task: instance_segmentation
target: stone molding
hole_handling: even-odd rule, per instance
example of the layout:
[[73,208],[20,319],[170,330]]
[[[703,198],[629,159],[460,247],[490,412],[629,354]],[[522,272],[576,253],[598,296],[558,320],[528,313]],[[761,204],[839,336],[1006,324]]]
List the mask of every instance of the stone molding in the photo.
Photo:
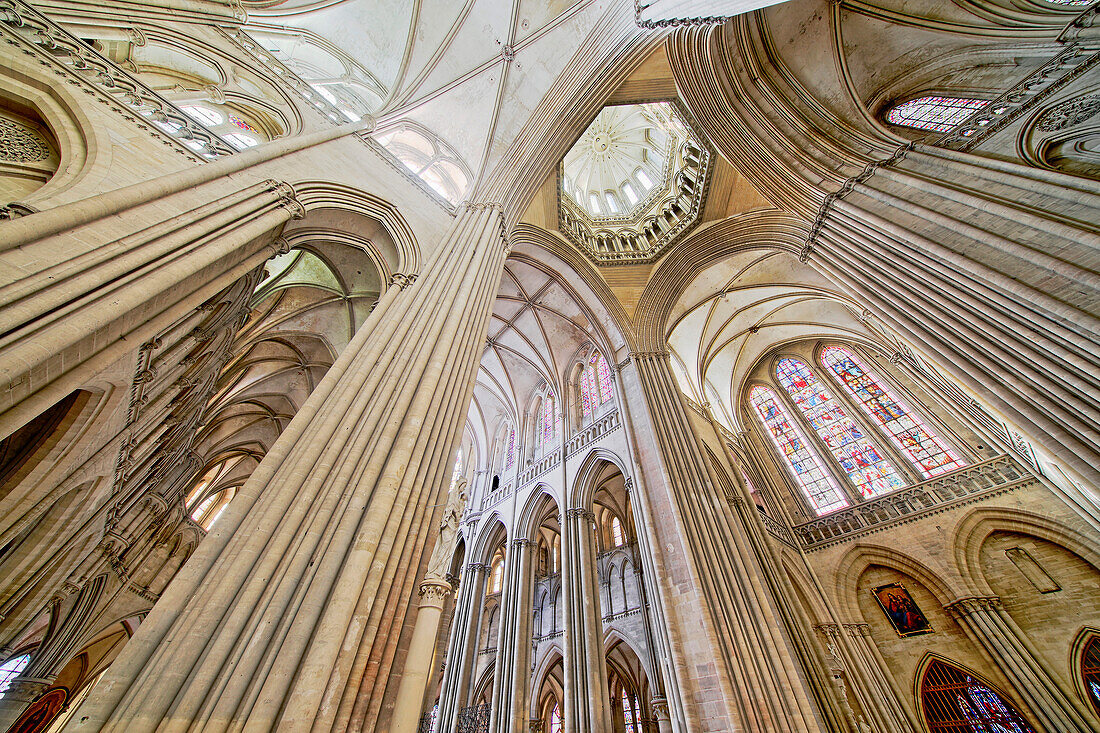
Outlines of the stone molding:
[[[122,115],[131,123],[159,139],[192,162],[201,162],[237,153],[234,147],[192,119],[175,105],[118,65],[21,0],[0,0],[0,34],[8,44],[19,46],[74,85],[83,86],[89,93],[98,95],[108,108]],[[172,133],[154,123],[176,126]],[[188,141],[199,146],[201,150],[194,150],[184,143]]]

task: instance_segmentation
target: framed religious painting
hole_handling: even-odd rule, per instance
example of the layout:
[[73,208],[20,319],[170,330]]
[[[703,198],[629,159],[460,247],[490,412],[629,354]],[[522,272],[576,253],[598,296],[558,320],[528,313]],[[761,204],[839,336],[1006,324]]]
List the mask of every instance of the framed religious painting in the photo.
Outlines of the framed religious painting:
[[871,592],[896,632],[901,637],[905,637],[929,633],[934,631],[930,623],[906,589],[899,583],[894,582],[873,588]]

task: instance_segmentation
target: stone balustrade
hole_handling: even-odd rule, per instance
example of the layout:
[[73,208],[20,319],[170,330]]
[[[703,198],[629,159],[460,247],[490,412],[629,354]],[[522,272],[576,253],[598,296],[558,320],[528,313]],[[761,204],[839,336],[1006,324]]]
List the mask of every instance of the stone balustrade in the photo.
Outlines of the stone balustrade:
[[812,551],[895,525],[916,520],[921,517],[1012,490],[1036,481],[1034,477],[1010,456],[1003,454],[993,458],[941,475],[907,488],[829,514],[793,527],[792,531],[804,550]]
[[566,446],[566,456],[569,458],[589,445],[621,427],[621,420],[618,410],[612,410],[578,431],[568,442]]

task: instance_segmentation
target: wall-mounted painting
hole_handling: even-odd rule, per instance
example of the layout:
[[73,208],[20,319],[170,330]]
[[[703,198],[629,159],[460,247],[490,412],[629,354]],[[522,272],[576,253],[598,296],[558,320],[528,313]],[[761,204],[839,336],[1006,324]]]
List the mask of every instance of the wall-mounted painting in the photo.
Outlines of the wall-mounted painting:
[[931,625],[909,593],[901,584],[895,582],[873,588],[872,593],[899,636],[904,637],[934,632]]

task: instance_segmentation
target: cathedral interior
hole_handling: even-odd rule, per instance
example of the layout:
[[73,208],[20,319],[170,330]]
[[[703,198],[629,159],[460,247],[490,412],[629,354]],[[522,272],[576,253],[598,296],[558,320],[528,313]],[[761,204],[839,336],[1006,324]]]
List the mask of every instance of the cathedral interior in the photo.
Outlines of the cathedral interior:
[[1100,730],[1100,0],[0,0],[0,733],[117,733],[1088,733]]

